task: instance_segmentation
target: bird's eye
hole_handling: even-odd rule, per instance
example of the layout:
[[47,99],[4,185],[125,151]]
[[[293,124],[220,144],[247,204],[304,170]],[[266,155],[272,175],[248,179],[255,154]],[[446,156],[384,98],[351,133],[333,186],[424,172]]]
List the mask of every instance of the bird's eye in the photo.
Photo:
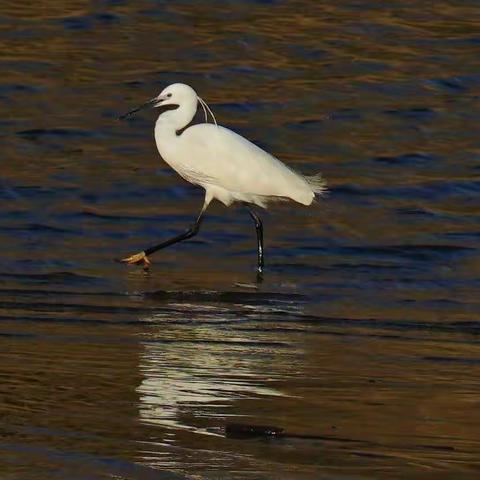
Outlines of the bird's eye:
[[167,96],[169,99],[172,95],[172,93],[168,93]]

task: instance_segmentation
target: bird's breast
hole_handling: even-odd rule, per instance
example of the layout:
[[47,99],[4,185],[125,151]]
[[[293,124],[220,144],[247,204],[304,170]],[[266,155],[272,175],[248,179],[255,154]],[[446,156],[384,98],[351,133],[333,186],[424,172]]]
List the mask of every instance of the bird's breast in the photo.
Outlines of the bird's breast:
[[155,138],[158,151],[163,160],[184,179],[191,183],[199,185],[203,185],[208,182],[208,176],[196,168],[195,161],[195,149],[188,145],[183,138],[175,133],[173,135],[169,135],[162,131],[158,132],[156,128],[155,134]]

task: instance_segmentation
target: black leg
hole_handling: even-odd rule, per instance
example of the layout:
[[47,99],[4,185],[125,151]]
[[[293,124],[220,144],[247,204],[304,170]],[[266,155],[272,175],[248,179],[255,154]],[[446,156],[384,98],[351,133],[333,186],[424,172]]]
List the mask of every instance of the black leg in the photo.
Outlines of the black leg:
[[147,269],[151,263],[147,256],[159,250],[192,237],[198,233],[201,224],[203,220],[203,215],[209,203],[206,199],[202,209],[195,222],[191,227],[184,232],[174,237],[148,248],[143,251],[120,260],[121,262],[129,264],[143,264],[145,269]]
[[262,275],[264,264],[264,257],[263,253],[264,249],[263,244],[263,225],[261,220],[257,214],[247,205],[248,211],[255,224],[257,239],[257,248],[258,262],[257,271],[260,276]]
[[148,256],[159,250],[167,247],[171,245],[193,237],[198,233],[201,224],[203,220],[203,215],[205,210],[202,210],[194,224],[184,232],[159,244],[148,248],[144,250],[145,254]]
[[194,237],[198,232],[202,223],[203,219],[203,215],[205,212],[206,208],[203,208],[194,223],[189,229],[182,233],[159,244],[144,250],[145,255],[150,255],[161,249],[190,238]]

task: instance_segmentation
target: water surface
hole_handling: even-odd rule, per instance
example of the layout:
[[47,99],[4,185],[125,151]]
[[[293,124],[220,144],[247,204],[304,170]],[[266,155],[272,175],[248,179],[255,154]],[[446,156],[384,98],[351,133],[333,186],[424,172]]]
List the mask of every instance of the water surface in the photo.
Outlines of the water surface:
[[[152,2],[143,0],[25,4],[5,1],[0,10],[0,138],[2,146],[0,177],[0,473],[7,479],[133,479],[166,478],[353,479],[376,478],[421,479],[479,478],[480,277],[479,244],[480,160],[478,142],[480,83],[478,8],[477,2],[349,1]],[[121,124],[115,117],[177,81],[189,83],[209,102],[221,123],[241,133],[304,173],[324,172],[331,194],[310,209],[283,203],[265,213],[267,275],[262,285],[255,282],[255,244],[253,224],[241,207],[212,206],[199,236],[157,254],[150,274],[112,262],[114,258],[134,252],[184,229],[195,217],[203,201],[202,192],[185,183],[158,158],[152,136],[154,113],[144,113]],[[294,434],[318,437],[243,440],[224,437],[222,428],[230,422],[278,426]]]

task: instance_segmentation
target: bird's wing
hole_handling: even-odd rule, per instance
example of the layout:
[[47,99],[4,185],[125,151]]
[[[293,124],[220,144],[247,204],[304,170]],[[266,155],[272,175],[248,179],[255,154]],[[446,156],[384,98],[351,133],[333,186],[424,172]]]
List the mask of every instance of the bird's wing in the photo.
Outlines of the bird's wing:
[[299,195],[312,195],[312,191],[306,180],[302,175],[295,172],[280,161],[243,137],[226,128],[209,124],[199,124],[191,127],[184,131],[179,143],[182,159],[182,169],[187,170],[189,175],[193,180],[197,175],[197,183],[214,185],[233,192],[266,196],[280,196],[294,198]]

